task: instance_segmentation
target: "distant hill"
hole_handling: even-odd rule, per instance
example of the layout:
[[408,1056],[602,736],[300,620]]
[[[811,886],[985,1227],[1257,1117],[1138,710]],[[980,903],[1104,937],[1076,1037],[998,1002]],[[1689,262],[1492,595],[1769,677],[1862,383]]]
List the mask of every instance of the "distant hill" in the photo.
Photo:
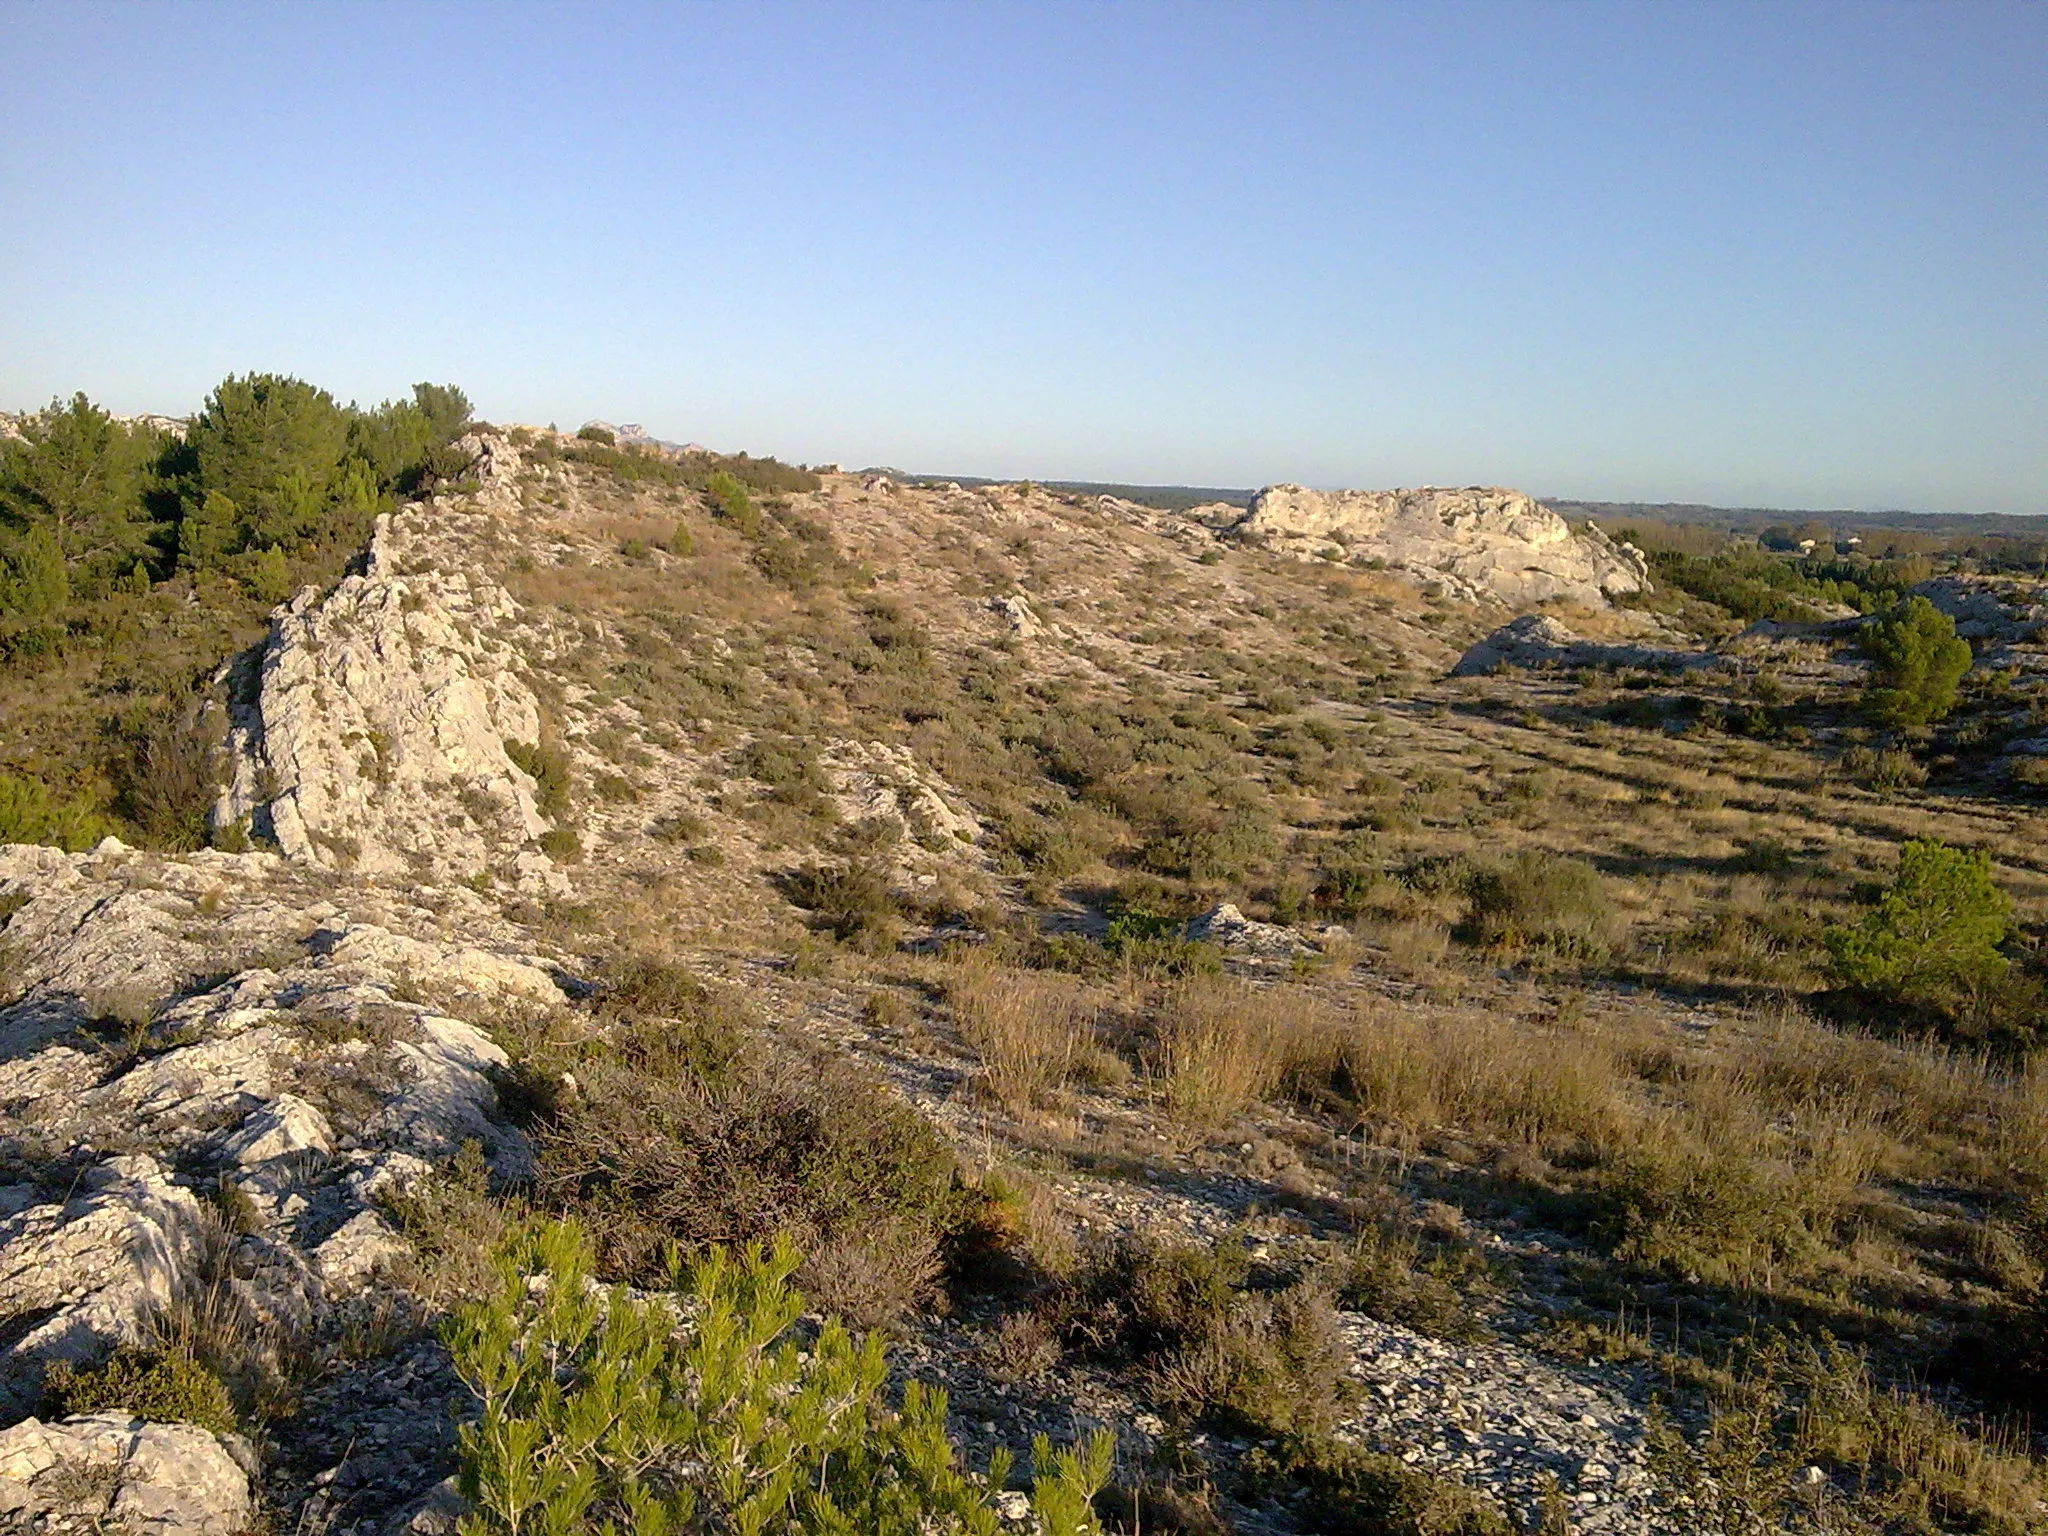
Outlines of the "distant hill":
[[1685,503],[1606,502],[1546,497],[1544,503],[1568,518],[1591,519],[1606,523],[1634,518],[1669,523],[1702,524],[1737,532],[1752,532],[1775,525],[1824,524],[1833,529],[1866,528],[1912,530],[1948,534],[1965,533],[2035,537],[2048,530],[2048,521],[2038,516],[1985,513],[1944,513],[1903,510],[1867,511],[1770,508],[1735,508]]

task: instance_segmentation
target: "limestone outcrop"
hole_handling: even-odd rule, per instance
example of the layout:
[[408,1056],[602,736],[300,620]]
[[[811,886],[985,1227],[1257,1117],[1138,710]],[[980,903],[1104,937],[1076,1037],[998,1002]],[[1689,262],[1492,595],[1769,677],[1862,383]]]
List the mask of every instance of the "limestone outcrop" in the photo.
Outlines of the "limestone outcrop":
[[167,1314],[204,1291],[265,1325],[295,1332],[369,1280],[401,1250],[377,1203],[474,1143],[492,1167],[512,1178],[528,1168],[526,1141],[502,1122],[494,1082],[508,1060],[486,1032],[451,1009],[493,1018],[557,1006],[563,996],[551,972],[524,955],[464,942],[422,908],[384,912],[385,923],[356,920],[327,901],[314,877],[274,856],[203,854],[172,860],[116,848],[79,855],[0,845],[0,911],[6,911],[7,991],[0,991],[0,1091],[14,1182],[0,1186],[0,1312],[22,1321],[0,1353],[0,1401],[32,1407],[41,1371],[53,1361],[90,1362],[118,1345],[146,1345]]
[[122,1414],[94,1414],[48,1424],[30,1417],[0,1433],[0,1514],[42,1528],[132,1532],[136,1536],[241,1536],[250,1526],[253,1509],[249,1475],[220,1437],[195,1425],[150,1423]]
[[1501,669],[1639,668],[1675,671],[1729,665],[1728,659],[1711,652],[1682,650],[1637,643],[1609,643],[1586,639],[1552,616],[1527,613],[1494,631],[1468,649],[1451,670],[1451,676],[1481,675]]
[[1235,537],[1308,558],[1338,549],[1347,560],[1378,565],[1442,588],[1447,595],[1469,602],[1494,601],[1517,607],[1561,599],[1601,607],[1610,596],[1641,591],[1649,585],[1648,564],[1640,552],[1589,525],[1577,527],[1521,492],[1498,488],[1315,491],[1295,484],[1267,486],[1226,530]]
[[[484,871],[528,887],[546,883],[550,862],[530,844],[552,826],[539,807],[535,780],[512,762],[507,743],[535,745],[542,736],[539,709],[509,638],[521,610],[502,587],[462,565],[414,557],[443,508],[430,502],[379,517],[361,573],[348,576],[327,596],[307,587],[274,613],[262,651],[230,673],[232,781],[214,809],[216,827],[240,824],[292,860],[372,876],[464,879]],[[485,496],[517,472],[517,451],[496,437],[471,440]]]

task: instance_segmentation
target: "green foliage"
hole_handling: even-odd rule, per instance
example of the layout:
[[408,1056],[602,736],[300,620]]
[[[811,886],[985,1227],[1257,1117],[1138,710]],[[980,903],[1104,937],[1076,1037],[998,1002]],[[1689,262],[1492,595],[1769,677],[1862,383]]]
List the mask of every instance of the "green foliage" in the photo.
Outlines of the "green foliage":
[[206,494],[217,493],[234,504],[239,520],[229,539],[232,548],[293,542],[314,533],[320,508],[337,478],[348,446],[349,417],[329,393],[300,380],[271,373],[229,377],[216,387],[193,420],[185,443],[193,470],[186,482],[188,505],[203,507]]
[[82,802],[57,798],[39,781],[0,771],[0,843],[47,844],[75,852],[86,850],[114,831],[112,823]]
[[1994,882],[1988,853],[1969,852],[1930,839],[1908,841],[1901,849],[1899,870],[1892,885],[1857,925],[1829,927],[1824,936],[1837,976],[1846,984],[1883,997],[1950,1010],[1964,997],[2000,981],[2009,964],[1998,949],[2009,931],[2011,900]]
[[0,615],[11,615],[33,623],[47,618],[65,606],[70,596],[70,584],[60,542],[50,526],[38,524],[30,528],[0,560]]
[[507,737],[502,744],[511,762],[536,782],[536,806],[542,815],[552,820],[566,814],[570,801],[571,772],[567,753],[543,731],[542,739],[529,745]]
[[1863,706],[1878,723],[1891,727],[1916,727],[1940,720],[1954,707],[1959,682],[1973,660],[1968,643],[1956,637],[1953,621],[1925,598],[1916,596],[1865,630],[1862,645],[1872,664],[1872,675]]
[[706,489],[713,502],[716,513],[735,527],[745,537],[756,538],[761,530],[760,516],[746,488],[735,476],[724,470],[718,470],[710,476]]
[[159,1354],[121,1348],[100,1366],[80,1368],[61,1361],[52,1366],[44,1384],[49,1411],[54,1417],[119,1411],[153,1422],[194,1424],[221,1434],[238,1430],[232,1400],[221,1379],[184,1349],[172,1349]]
[[[592,1247],[575,1223],[547,1223],[517,1229],[497,1253],[493,1291],[456,1309],[446,1332],[456,1368],[480,1398],[481,1412],[459,1435],[460,1485],[474,1507],[460,1525],[464,1536],[633,1532],[640,1536],[699,1531],[891,1536],[949,1532],[994,1536],[1000,1527],[991,1498],[1010,1470],[1000,1454],[984,1479],[961,1470],[944,1429],[946,1396],[913,1381],[893,1414],[883,1398],[886,1364],[878,1336],[859,1341],[830,1319],[804,1349],[790,1334],[804,1303],[789,1282],[798,1262],[793,1247],[751,1245],[738,1257],[713,1247],[686,1270],[671,1258],[668,1296],[644,1297],[594,1284]],[[1089,1503],[1107,1478],[1111,1441],[1100,1433],[1079,1451],[1056,1452],[1042,1439],[1034,1449],[1034,1507],[1050,1536],[1083,1536],[1096,1530]]]
[[284,601],[292,591],[291,574],[282,549],[273,546],[258,553],[250,565],[247,580],[252,595],[262,602],[273,605]]
[[[96,597],[150,554],[159,530],[150,495],[155,485],[153,468],[165,442],[153,429],[125,427],[78,393],[68,403],[56,402],[21,423],[22,438],[0,443],[0,525],[22,532],[45,530],[78,592]],[[60,606],[66,598],[61,593],[50,606]]]
[[1727,549],[1706,557],[1672,550],[1653,550],[1649,556],[1654,576],[1662,582],[1724,609],[1735,618],[1749,622],[1764,619],[1798,622],[1816,617],[1816,603],[1842,604],[1867,612],[1896,586],[1884,572],[1869,566],[1801,565],[1752,549]]

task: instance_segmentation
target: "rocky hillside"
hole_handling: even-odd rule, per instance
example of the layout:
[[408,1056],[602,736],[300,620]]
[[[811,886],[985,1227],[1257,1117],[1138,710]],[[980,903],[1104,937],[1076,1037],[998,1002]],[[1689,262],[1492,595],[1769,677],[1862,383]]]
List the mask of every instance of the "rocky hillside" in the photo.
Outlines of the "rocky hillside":
[[[2038,1529],[2048,1505],[2020,1414],[2029,1386],[1972,1365],[1987,1340],[2033,1325],[2043,1089],[2020,1041],[2027,1004],[1990,993],[1900,1039],[1835,1015],[1819,925],[1853,919],[1908,837],[1978,846],[2030,925],[2048,894],[2035,807],[2006,775],[1925,795],[1854,723],[1844,638],[1805,631],[1711,664],[1679,629],[1608,610],[1645,584],[1641,559],[1510,492],[1262,493],[1247,516],[1179,517],[1107,497],[759,469],[703,477],[670,451],[519,429],[464,438],[467,469],[385,516],[346,575],[282,602],[260,644],[223,662],[205,718],[220,740],[209,849],[0,849],[0,1392],[0,1517],[29,1529],[448,1531],[460,1510],[458,1430],[480,1411],[456,1332],[527,1219],[574,1215],[604,1279],[659,1293],[665,1248],[787,1237],[808,1304],[887,1337],[892,1384],[939,1384],[966,1467],[1020,1457],[990,1516],[1029,1529],[1034,1437],[1110,1432],[1114,1454],[1090,1521],[1124,1531],[1614,1532]],[[2010,679],[1973,706],[1981,756],[2022,726]],[[1497,633],[1500,603],[1565,610]]]

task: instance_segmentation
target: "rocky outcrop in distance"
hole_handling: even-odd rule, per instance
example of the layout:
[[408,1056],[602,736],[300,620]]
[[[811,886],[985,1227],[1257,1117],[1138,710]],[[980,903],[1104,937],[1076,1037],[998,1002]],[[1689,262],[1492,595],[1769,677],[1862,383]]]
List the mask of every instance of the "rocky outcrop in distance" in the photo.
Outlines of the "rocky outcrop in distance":
[[1245,512],[1224,526],[1230,536],[1303,557],[1316,557],[1336,548],[1348,561],[1378,565],[1441,588],[1446,595],[1466,602],[1495,602],[1518,608],[1558,600],[1602,608],[1610,597],[1648,589],[1648,561],[1632,546],[1617,542],[1593,525],[1575,526],[1520,491],[1497,488],[1320,491],[1282,483],[1261,489]]

